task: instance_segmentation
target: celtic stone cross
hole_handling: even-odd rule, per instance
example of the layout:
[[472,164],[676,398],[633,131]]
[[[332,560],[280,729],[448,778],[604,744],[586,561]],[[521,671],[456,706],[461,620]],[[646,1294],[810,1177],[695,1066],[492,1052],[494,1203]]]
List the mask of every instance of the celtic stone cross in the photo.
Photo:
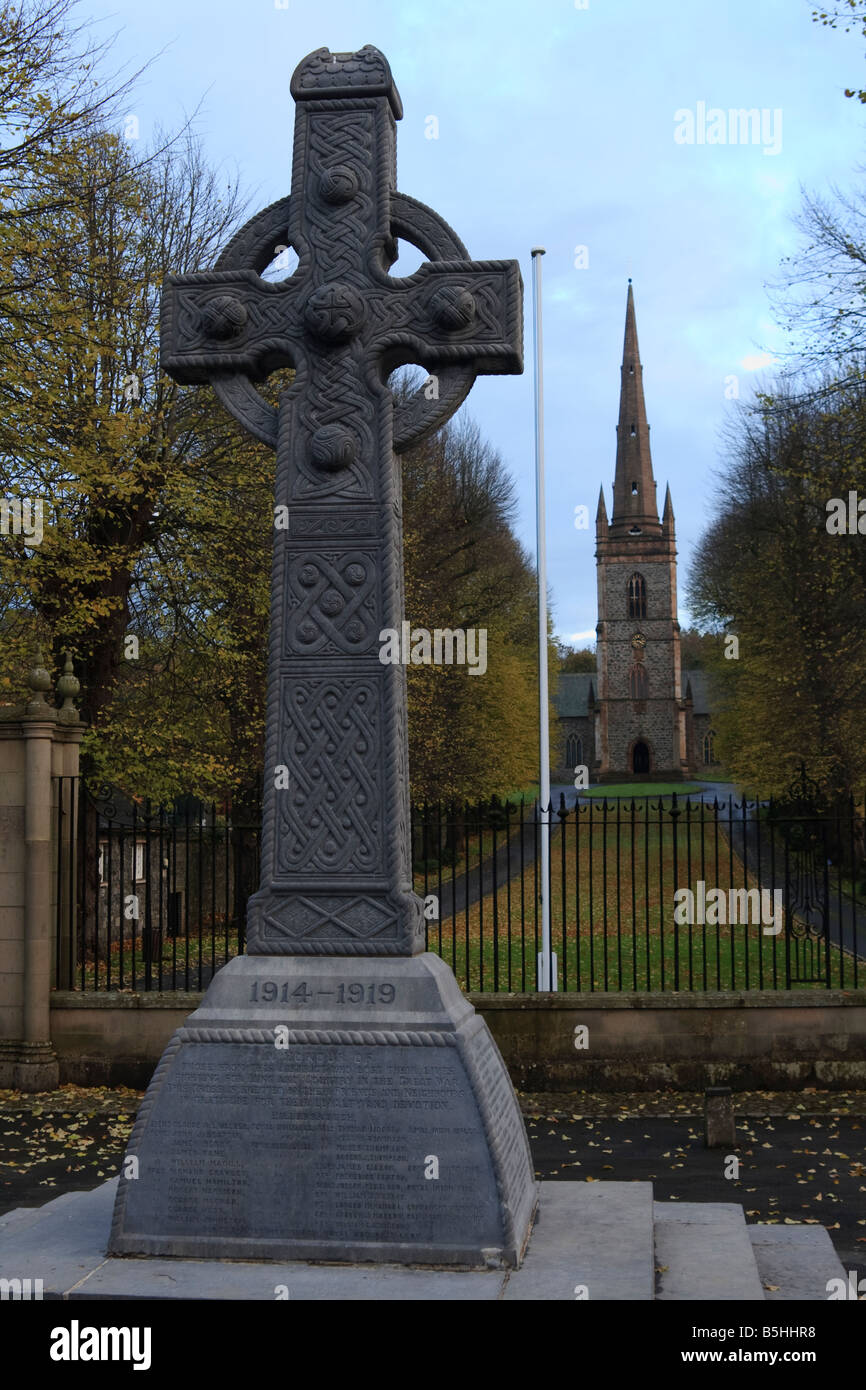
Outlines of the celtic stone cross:
[[[297,107],[292,195],[254,218],[231,243],[214,272],[170,278],[164,296],[162,352],[165,368],[182,381],[210,381],[235,417],[277,452],[275,528],[267,728],[262,882],[249,905],[248,948],[217,971],[202,1002],[169,1040],[138,1113],[117,1192],[109,1248],[113,1253],[219,1259],[401,1263],[480,1268],[520,1263],[538,1198],[520,1107],[494,1039],[439,955],[424,952],[422,904],[411,889],[405,667],[379,661],[379,635],[403,620],[400,452],[452,415],[479,373],[520,371],[522,282],[516,262],[474,262],[438,215],[395,191],[395,124],[401,104],[383,55],[370,46],[353,55],[319,50],[300,63],[291,84]],[[421,363],[438,387],[395,402],[386,382],[402,363]],[[398,237],[416,244],[429,260],[411,277],[391,277]],[[298,271],[278,284],[259,278],[281,244],[298,251]],[[283,365],[295,376],[274,410],[254,384]]]
[[[255,216],[232,241],[212,272],[168,277],[162,303],[162,362],[180,383],[210,382],[233,415],[254,435],[276,449],[276,511],[287,523],[274,534],[261,887],[249,904],[248,953],[264,955],[413,955],[424,950],[422,905],[411,884],[405,670],[378,660],[380,630],[399,629],[403,616],[401,489],[396,453],[406,450],[453,415],[479,374],[522,372],[522,282],[515,261],[472,261],[460,240],[434,211],[396,191],[396,122],[403,112],[384,54],[369,45],[355,54],[313,53],[298,66],[290,86],[296,105],[292,194]],[[396,405],[386,381],[395,366],[420,363],[437,383]],[[276,410],[256,391],[254,383],[286,365],[296,373]],[[296,272],[281,283],[259,278],[283,243],[293,246],[300,260]],[[417,246],[429,260],[405,279],[390,275],[400,237]]]

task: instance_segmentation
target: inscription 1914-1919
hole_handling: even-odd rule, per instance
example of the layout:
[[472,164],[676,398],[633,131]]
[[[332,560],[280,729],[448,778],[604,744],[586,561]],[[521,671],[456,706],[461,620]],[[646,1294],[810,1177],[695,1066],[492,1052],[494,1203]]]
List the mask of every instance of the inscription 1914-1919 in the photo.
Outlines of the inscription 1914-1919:
[[397,994],[395,985],[385,982],[380,983],[344,982],[331,989],[311,989],[307,982],[303,981],[295,985],[293,981],[257,980],[250,985],[250,1002],[272,1003],[276,1002],[309,1005],[324,997],[329,998],[336,1004],[363,1005],[387,1005],[395,1002]]

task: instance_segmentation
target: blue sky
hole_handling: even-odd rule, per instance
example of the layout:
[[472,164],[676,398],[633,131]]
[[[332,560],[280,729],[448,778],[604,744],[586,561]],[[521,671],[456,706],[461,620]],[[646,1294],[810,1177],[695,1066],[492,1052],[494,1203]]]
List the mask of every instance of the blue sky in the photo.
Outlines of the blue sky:
[[[593,519],[600,482],[610,503],[627,278],[633,276],[654,465],[660,500],[671,482],[679,545],[681,622],[689,621],[683,598],[690,558],[713,500],[731,374],[746,399],[784,341],[773,320],[767,289],[802,239],[793,224],[803,189],[827,194],[833,184],[850,189],[863,162],[866,110],[841,91],[863,83],[863,40],[811,23],[812,0],[580,0],[459,0],[286,0],[83,0],[80,11],[117,36],[115,57],[134,66],[157,55],[129,112],[138,116],[143,140],[156,125],[172,128],[199,105],[196,124],[211,162],[239,174],[255,211],[289,190],[293,108],[288,82],[299,59],[320,45],[343,52],[371,42],[385,51],[402,97],[405,117],[398,127],[398,186],[443,214],[477,258],[518,257],[527,289],[526,372],[522,378],[479,378],[465,407],[499,451],[518,485],[521,538],[534,555],[535,521],[531,338],[530,247],[543,244],[548,558],[556,631],[565,638],[593,636],[596,617],[594,530],[574,529],[575,506],[587,505]],[[703,103],[703,109],[759,108],[768,125],[756,143],[679,142]],[[438,119],[438,139],[427,138],[430,115]]]

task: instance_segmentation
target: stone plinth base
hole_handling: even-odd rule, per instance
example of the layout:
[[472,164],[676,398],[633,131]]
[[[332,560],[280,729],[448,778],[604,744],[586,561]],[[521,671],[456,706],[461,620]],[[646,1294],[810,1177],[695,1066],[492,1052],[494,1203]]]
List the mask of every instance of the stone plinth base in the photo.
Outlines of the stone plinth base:
[[352,1261],[491,1267],[520,1264],[537,1198],[527,1138],[513,1087],[487,1026],[460,992],[450,969],[435,955],[410,958],[239,957],[219,971],[199,1008],[174,1035],[157,1067],[131,1136],[118,1192],[109,1249],[111,1253],[242,1259]]
[[59,1062],[50,1042],[35,1043],[13,1040],[0,1040],[0,1089],[11,1089],[30,1093],[55,1090],[59,1085]]

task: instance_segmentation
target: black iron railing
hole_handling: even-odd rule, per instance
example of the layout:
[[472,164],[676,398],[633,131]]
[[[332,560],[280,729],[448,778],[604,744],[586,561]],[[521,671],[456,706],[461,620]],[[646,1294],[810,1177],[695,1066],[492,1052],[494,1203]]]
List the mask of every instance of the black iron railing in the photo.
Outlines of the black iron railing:
[[[450,963],[463,989],[484,992],[532,992],[538,988],[542,946],[541,835],[550,833],[549,930],[560,991],[715,991],[858,987],[866,962],[866,862],[863,805],[827,806],[802,774],[793,793],[778,803],[672,795],[634,799],[573,796],[549,807],[549,831],[536,803],[491,801],[414,807],[412,837],[415,889],[424,901],[428,948]],[[72,779],[57,779],[56,987],[103,990],[201,990],[224,962],[244,949],[245,902],[258,883],[258,828],[236,823],[229,808],[190,802],[172,811],[80,795]]]
[[[671,796],[608,800],[602,796],[564,798],[550,808],[550,931],[560,991],[714,991],[858,987],[866,964],[866,863],[863,856],[863,806],[816,808],[797,803]],[[415,887],[426,903],[428,947],[450,963],[463,989],[482,992],[523,992],[537,989],[543,935],[539,844],[546,827],[537,805],[491,803],[416,807],[413,818]]]
[[152,807],[149,802],[125,802],[105,787],[95,799],[81,790],[78,779],[58,778],[55,783],[57,910],[55,981],[57,988],[111,990],[202,990],[222,964],[243,951],[246,901],[258,883],[258,828],[234,819],[230,807],[186,799],[181,808]]

